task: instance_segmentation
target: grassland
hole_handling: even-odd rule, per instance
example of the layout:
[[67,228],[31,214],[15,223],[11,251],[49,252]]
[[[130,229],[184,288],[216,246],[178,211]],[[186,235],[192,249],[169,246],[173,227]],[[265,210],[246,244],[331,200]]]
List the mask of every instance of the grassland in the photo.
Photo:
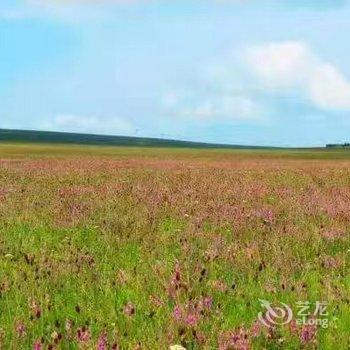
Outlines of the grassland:
[[[70,145],[0,144],[0,349],[167,349],[176,343],[188,349],[350,349],[350,275],[349,265],[350,239],[350,152],[345,150],[258,150],[125,148]],[[329,328],[295,324],[298,301],[308,302],[327,301]],[[263,311],[259,299],[290,305],[294,312],[293,321],[283,326],[265,327],[258,320],[258,313]]]

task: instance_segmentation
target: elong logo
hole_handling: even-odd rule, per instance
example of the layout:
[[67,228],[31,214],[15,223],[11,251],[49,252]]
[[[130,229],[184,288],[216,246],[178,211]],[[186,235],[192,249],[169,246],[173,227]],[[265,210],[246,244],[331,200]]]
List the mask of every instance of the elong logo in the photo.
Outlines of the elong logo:
[[317,301],[314,303],[315,307],[312,313],[310,309],[313,304],[309,301],[299,301],[295,304],[298,309],[295,318],[292,308],[285,303],[281,302],[272,304],[271,302],[261,299],[259,299],[261,306],[266,310],[263,312],[258,312],[258,318],[259,322],[268,328],[272,328],[276,326],[282,326],[290,323],[294,319],[297,325],[318,325],[324,328],[328,328],[329,324],[327,306],[328,306],[327,302],[323,302]]

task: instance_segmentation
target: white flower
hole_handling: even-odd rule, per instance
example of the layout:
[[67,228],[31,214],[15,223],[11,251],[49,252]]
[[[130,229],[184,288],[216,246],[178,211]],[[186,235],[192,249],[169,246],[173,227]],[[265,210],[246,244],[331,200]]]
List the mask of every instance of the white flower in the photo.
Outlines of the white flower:
[[186,350],[183,346],[179,345],[172,345],[171,347],[170,345],[170,350]]

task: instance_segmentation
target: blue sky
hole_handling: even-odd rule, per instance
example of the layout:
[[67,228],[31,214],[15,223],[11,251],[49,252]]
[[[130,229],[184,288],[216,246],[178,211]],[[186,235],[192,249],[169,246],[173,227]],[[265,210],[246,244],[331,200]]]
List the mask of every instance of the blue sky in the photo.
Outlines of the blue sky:
[[314,146],[332,142],[350,141],[350,40],[350,2],[343,0],[196,0],[177,1],[137,0],[132,1],[100,0],[2,0],[0,6],[0,128],[16,128],[175,138],[189,140],[240,144],[298,146]]

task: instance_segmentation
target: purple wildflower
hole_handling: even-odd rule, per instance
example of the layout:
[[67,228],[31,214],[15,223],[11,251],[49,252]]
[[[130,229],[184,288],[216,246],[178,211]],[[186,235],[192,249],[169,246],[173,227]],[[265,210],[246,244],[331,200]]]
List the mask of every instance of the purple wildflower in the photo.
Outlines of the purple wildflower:
[[181,321],[183,317],[182,315],[182,311],[180,307],[181,306],[176,305],[174,308],[173,312],[173,316],[176,321]]
[[104,330],[100,336],[98,340],[97,346],[97,350],[107,350],[108,346],[108,343],[107,334]]
[[124,307],[123,312],[124,310],[124,314],[126,314],[128,316],[133,316],[135,313],[135,306],[131,303],[127,303]]
[[297,323],[295,319],[294,319],[290,322],[289,329],[290,327],[290,332],[294,335],[298,333],[298,328]]
[[33,345],[33,350],[42,350],[42,345],[41,341],[37,340]]
[[247,332],[242,328],[236,329],[238,330],[222,333],[219,337],[219,350],[248,350],[249,348],[249,340]]
[[326,256],[324,259],[323,264],[325,268],[330,269],[334,269],[338,268],[342,266],[342,262],[340,257],[338,257]]
[[84,326],[83,327],[78,329],[77,332],[77,338],[78,342],[85,343],[89,341],[90,339],[90,333],[88,329]]
[[190,327],[195,327],[198,323],[200,319],[200,315],[194,310],[188,313],[185,319],[185,324]]
[[302,327],[300,335],[300,339],[303,344],[306,344],[312,341],[314,338],[316,334],[317,329],[315,325],[309,325],[307,324]]
[[26,328],[24,324],[22,322],[18,322],[16,325],[16,330],[17,334],[21,337],[25,336],[26,332]]
[[261,323],[258,321],[256,321],[251,327],[249,332],[253,338],[254,338],[258,337],[261,333],[262,329],[261,328]]
[[266,224],[271,224],[273,223],[275,219],[275,215],[273,211],[270,209],[264,208],[263,208],[256,210],[254,213],[256,217],[260,219]]
[[181,269],[179,263],[176,263],[176,265],[173,273],[171,277],[170,282],[168,289],[168,293],[171,298],[175,298],[177,291],[181,288],[182,284],[181,282],[182,274]]
[[204,309],[208,310],[212,308],[213,301],[212,297],[208,296],[204,297],[201,301],[201,305]]

